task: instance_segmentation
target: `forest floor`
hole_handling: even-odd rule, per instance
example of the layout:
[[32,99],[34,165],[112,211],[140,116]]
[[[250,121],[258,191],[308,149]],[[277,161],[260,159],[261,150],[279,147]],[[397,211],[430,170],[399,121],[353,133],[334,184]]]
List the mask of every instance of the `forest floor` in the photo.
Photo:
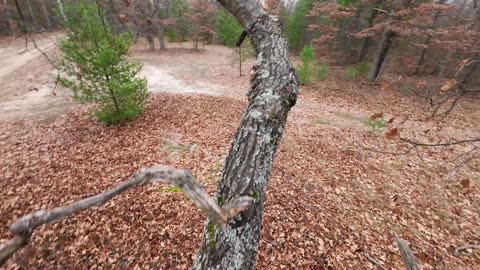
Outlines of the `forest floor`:
[[[435,142],[480,135],[480,113],[476,104],[463,99],[449,116],[441,120],[424,120],[431,112],[428,104],[385,85],[373,85],[358,79],[353,82],[344,80],[344,68],[331,66],[327,79],[302,88],[298,101],[290,114],[283,139],[277,154],[268,190],[257,265],[259,269],[376,269],[365,254],[374,258],[387,269],[402,269],[402,262],[392,232],[396,233],[409,242],[423,269],[479,269],[480,252],[468,249],[460,255],[453,254],[456,247],[480,243],[480,175],[474,169],[479,159],[471,161],[474,145],[461,145],[453,147],[420,147],[403,154],[410,146],[389,135],[397,127],[401,136],[425,142]],[[55,74],[39,54],[16,68],[0,72],[0,199],[0,243],[9,239],[8,225],[21,216],[41,208],[51,208],[101,192],[126,179],[138,169],[155,164],[162,164],[189,169],[208,191],[213,193],[225,158],[245,105],[249,76],[239,77],[237,68],[233,65],[233,51],[220,46],[209,46],[197,52],[190,50],[190,44],[175,44],[176,48],[154,53],[142,50],[145,46],[141,44],[132,51],[132,59],[142,62],[152,95],[144,114],[134,121],[121,126],[105,127],[95,121],[88,112],[88,106],[80,106],[71,101],[68,92],[59,87],[52,92]],[[6,269],[75,269],[79,267],[93,269],[188,269],[200,244],[205,217],[182,193],[170,192],[159,186],[146,186],[128,192],[103,205],[50,225],[44,226],[34,233],[31,243],[6,264]],[[14,101],[26,99],[43,86],[47,89],[36,103]],[[373,128],[369,117],[380,113],[384,115],[379,128]],[[250,59],[245,65],[245,74],[254,62]],[[15,110],[3,107],[14,102]],[[390,151],[398,154],[385,154],[378,151]],[[2,46],[0,57],[6,52]]]

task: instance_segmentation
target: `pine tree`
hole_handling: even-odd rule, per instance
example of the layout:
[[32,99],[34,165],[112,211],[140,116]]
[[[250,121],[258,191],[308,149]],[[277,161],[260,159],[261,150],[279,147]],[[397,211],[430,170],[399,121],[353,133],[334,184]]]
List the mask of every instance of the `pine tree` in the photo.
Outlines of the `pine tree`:
[[141,113],[147,97],[146,80],[137,76],[141,69],[141,65],[130,63],[126,57],[129,49],[132,44],[132,40],[129,34],[115,35],[104,20],[103,13],[93,1],[84,1],[64,6],[67,19],[64,24],[68,30],[66,39],[61,41],[59,47],[65,56],[61,68],[64,75],[60,81],[63,85],[73,90],[75,98],[82,102],[90,102],[96,104],[94,112],[98,119],[106,124],[113,124],[132,119]]
[[313,4],[313,0],[299,0],[295,7],[293,12],[287,19],[286,25],[286,29],[290,47],[291,49],[300,50],[308,41],[305,37],[306,29],[308,25],[308,19],[305,17],[312,8]]
[[240,24],[237,19],[228,13],[223,9],[218,9],[216,16],[216,31],[219,39],[222,44],[228,47],[234,47],[237,39],[241,34],[244,28]]

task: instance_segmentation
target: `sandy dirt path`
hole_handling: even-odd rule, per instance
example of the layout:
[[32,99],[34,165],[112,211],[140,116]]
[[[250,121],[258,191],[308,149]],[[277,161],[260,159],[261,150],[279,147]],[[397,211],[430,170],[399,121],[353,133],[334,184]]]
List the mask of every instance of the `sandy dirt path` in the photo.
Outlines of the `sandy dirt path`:
[[[23,119],[50,120],[76,107],[77,103],[73,101],[69,90],[55,85],[57,73],[40,51],[34,48],[30,41],[25,48],[25,39],[17,39],[9,42],[4,41],[0,50],[0,82],[1,86],[0,93],[0,120],[7,121]],[[217,96],[244,97],[246,87],[241,82],[234,87],[224,84],[220,81],[212,81],[212,77],[221,78],[222,74],[211,74],[214,67],[231,66],[230,56],[232,52],[228,49],[218,46],[212,46],[198,52],[193,52],[180,43],[178,48],[171,49],[161,53],[151,53],[141,49],[135,50],[131,57],[134,61],[138,61],[144,65],[141,75],[147,78],[149,91],[153,93],[158,92],[189,94],[203,94]],[[55,38],[39,38],[36,42],[40,49],[52,55],[55,48]]]

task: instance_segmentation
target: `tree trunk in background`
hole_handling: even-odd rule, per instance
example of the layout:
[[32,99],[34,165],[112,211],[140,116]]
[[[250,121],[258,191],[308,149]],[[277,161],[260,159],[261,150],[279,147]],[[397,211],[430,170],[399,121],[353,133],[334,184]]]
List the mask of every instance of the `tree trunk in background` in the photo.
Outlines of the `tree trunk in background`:
[[194,45],[194,49],[197,50],[198,50],[198,46],[199,40],[198,34],[196,34],[193,40]]
[[[448,67],[451,61],[454,54],[454,52],[453,51],[449,51],[445,57],[443,57],[438,65],[438,68],[439,72],[437,76],[437,78],[442,79],[445,77],[445,74]],[[466,6],[467,0],[464,0],[458,9],[456,13],[457,16],[461,14],[464,10]],[[477,15],[477,21],[480,16]],[[480,14],[480,12],[477,11],[477,14]]]
[[[157,24],[158,26],[157,35],[158,33],[159,46],[161,50],[165,49],[165,27],[160,20],[162,16],[162,9],[166,8],[162,6],[163,2],[161,1],[157,1],[157,10],[155,15],[156,17],[159,21]],[[167,14],[168,12],[168,5],[167,7]]]
[[382,38],[375,54],[373,64],[367,78],[372,81],[377,81],[378,79],[385,60],[390,49],[392,44],[393,38],[396,35],[388,29],[388,27],[383,31],[382,36]]
[[230,149],[216,193],[218,202],[227,203],[239,196],[250,196],[255,198],[255,203],[249,210],[229,222],[226,227],[222,229],[210,222],[206,223],[202,245],[192,269],[217,269],[246,270],[255,269],[257,252],[260,235],[267,183],[271,172],[274,156],[282,135],[290,108],[295,104],[298,92],[298,84],[296,72],[289,60],[289,54],[288,41],[278,24],[279,20],[272,20],[259,5],[257,0],[218,0],[226,9],[237,17],[247,32],[255,49],[257,60],[255,73],[248,96],[249,101]]
[[165,49],[165,30],[164,26],[160,25],[158,27],[158,37],[160,49]]
[[33,11],[33,10],[30,0],[26,0],[26,3],[31,17],[32,29],[33,30],[37,30],[38,22]]
[[12,17],[9,8],[7,0],[3,0],[3,12],[5,15],[5,19],[4,23],[6,31],[6,34],[10,34],[14,32],[13,25]]
[[[428,46],[432,37],[431,35],[428,35],[424,43],[424,47],[422,47],[419,59],[418,60],[414,71],[413,74],[414,75],[418,74],[422,65],[423,65],[425,60],[425,56],[427,51]],[[437,24],[440,13],[438,11],[434,13],[432,23],[432,28],[435,28]],[[447,1],[445,0],[440,0],[436,3],[441,4],[443,4]]]
[[41,1],[41,4],[42,8],[45,18],[45,22],[47,23],[47,27],[45,28],[50,28],[51,26],[50,16],[48,10],[47,6],[47,2],[45,1]]
[[[371,41],[371,37],[367,37],[363,39],[363,40],[361,48],[359,55],[358,62],[363,62],[368,54],[368,49],[370,45]],[[383,3],[383,0],[377,0],[370,9],[370,15],[369,13],[368,23],[366,28],[369,28],[373,26],[373,22],[376,17],[378,13],[378,12],[375,8]]]
[[149,49],[150,51],[154,51],[155,49],[155,44],[153,35],[150,34],[152,33],[146,33],[146,38],[149,45]]
[[68,19],[67,18],[65,14],[63,4],[61,0],[57,0],[57,3],[60,13],[64,20]]

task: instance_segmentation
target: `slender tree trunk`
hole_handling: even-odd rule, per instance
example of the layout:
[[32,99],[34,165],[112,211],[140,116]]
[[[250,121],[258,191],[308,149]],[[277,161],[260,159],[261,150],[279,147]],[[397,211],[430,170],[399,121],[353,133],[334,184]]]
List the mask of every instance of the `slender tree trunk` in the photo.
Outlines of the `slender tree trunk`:
[[14,31],[13,27],[13,23],[11,14],[7,0],[3,0],[3,12],[5,15],[5,24],[6,34],[12,34]]
[[151,33],[147,33],[146,35],[146,39],[149,45],[149,50],[151,51],[155,51],[155,42],[152,34]]
[[60,13],[64,20],[67,20],[67,17],[66,17],[62,1],[61,0],[57,0],[57,3]]
[[50,28],[51,26],[50,15],[47,8],[47,2],[45,1],[41,1],[42,8],[45,18],[46,24],[47,22],[47,27],[45,28]]
[[260,7],[257,0],[218,0],[226,9],[237,17],[249,35],[257,56],[256,72],[254,76],[248,96],[249,101],[234,139],[216,192],[217,200],[222,203],[227,203],[239,196],[252,196],[255,200],[254,205],[243,214],[230,221],[224,229],[210,222],[206,223],[202,245],[192,269],[239,269],[246,270],[255,269],[255,265],[262,220],[266,191],[274,157],[284,129],[289,110],[295,104],[298,92],[298,79],[294,68],[289,59],[288,42],[280,27]]
[[197,33],[194,37],[194,49],[197,50],[198,50],[198,46],[199,40],[198,34]]
[[164,26],[160,25],[159,24],[158,31],[158,37],[160,49],[165,49],[165,30]]
[[[415,69],[412,75],[417,75],[419,72],[422,65],[424,64],[426,52],[427,52],[427,48],[426,47],[422,47],[421,51],[420,56],[415,67]],[[429,43],[431,39],[431,36],[427,36],[427,37],[424,43],[424,46],[428,46]]]
[[[371,44],[371,37],[367,37],[363,39],[363,40],[361,48],[359,55],[358,62],[363,62],[368,54],[368,49]],[[368,23],[366,28],[368,28],[372,27],[374,19],[375,19],[378,13],[378,12],[375,8],[383,3],[383,0],[377,0],[370,9],[370,13],[368,19]]]
[[32,29],[35,30],[39,28],[37,28],[38,26],[38,22],[33,11],[33,8],[31,4],[30,0],[26,0],[27,5],[31,18],[32,25]]
[[[425,54],[426,56],[428,46],[432,37],[431,35],[428,35],[423,45],[424,45],[421,50],[420,56],[418,60],[414,71],[413,74],[414,75],[418,74],[422,65],[424,64],[425,58]],[[438,18],[440,14],[439,12],[435,12],[433,16],[432,24],[432,28],[434,28],[437,26]],[[447,0],[440,0],[436,3],[440,4],[444,4],[446,1]]]
[[374,60],[373,65],[369,73],[367,78],[372,81],[377,81],[379,77],[381,71],[385,60],[390,49],[392,44],[393,38],[395,36],[393,32],[391,32],[387,27],[382,34],[382,38],[376,52]]
[[[438,67],[439,72],[437,76],[437,78],[443,79],[445,76],[446,71],[451,61],[454,54],[454,52],[453,51],[449,51],[446,56],[442,58],[442,59],[438,65],[439,69]],[[466,6],[467,0],[464,0],[460,6],[459,7],[456,13],[457,16],[461,14],[464,10]],[[477,14],[480,14],[478,12],[477,10]]]

